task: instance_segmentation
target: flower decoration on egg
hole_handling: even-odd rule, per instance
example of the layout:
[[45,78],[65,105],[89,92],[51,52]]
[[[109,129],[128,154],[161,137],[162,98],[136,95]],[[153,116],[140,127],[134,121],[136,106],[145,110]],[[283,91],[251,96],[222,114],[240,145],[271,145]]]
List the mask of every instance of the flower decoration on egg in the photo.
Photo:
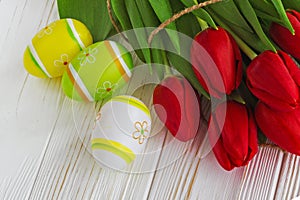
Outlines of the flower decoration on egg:
[[84,50],[83,51],[82,53],[79,57],[78,55],[78,59],[80,60],[80,66],[84,66],[88,63],[93,64],[91,63],[95,63],[96,59],[95,55],[99,52],[98,51],[97,48],[88,48]]
[[67,67],[70,62],[70,60],[68,54],[62,54],[59,60],[55,60],[54,63],[55,66],[59,68],[63,68]]
[[146,133],[149,133],[148,126],[148,125],[147,121],[143,121],[142,123],[140,122],[136,122],[134,126],[135,126],[136,131],[134,133],[133,131],[132,137],[136,140],[138,140],[139,144],[143,144],[144,141],[147,137]]
[[45,36],[46,35],[51,35],[53,31],[53,27],[54,28],[56,24],[54,23],[51,24],[42,29],[38,34],[38,38],[41,38]]
[[24,66],[28,73],[34,76],[41,78],[54,78],[62,76],[66,70],[69,64],[77,54],[81,52],[82,49],[92,44],[93,43],[93,39],[91,34],[87,27],[81,22],[77,20],[68,18],[66,19],[62,19],[51,23],[47,26],[39,31],[31,40],[27,46],[25,50],[23,58]]
[[101,95],[100,96],[100,98],[104,98],[112,94],[112,93],[118,85],[117,83],[115,84],[114,84],[109,81],[104,81],[106,82],[103,82],[102,86],[97,89],[97,94]]

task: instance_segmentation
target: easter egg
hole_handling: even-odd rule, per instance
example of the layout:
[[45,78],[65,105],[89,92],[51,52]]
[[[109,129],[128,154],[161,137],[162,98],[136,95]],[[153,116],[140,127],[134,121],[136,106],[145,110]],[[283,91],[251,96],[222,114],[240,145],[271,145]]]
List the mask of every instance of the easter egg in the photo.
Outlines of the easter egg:
[[32,75],[42,78],[52,78],[61,76],[64,72],[69,63],[75,55],[76,55],[83,49],[92,44],[92,37],[89,31],[85,25],[79,21],[72,19],[61,19],[50,24],[43,29],[38,32],[33,38],[30,43],[27,47],[25,51],[23,60],[25,69]]
[[65,94],[70,98],[79,101],[96,101],[110,98],[115,90],[125,83],[128,82],[131,76],[131,71],[133,67],[133,61],[130,52],[124,47],[122,45],[115,42],[106,40],[91,45],[82,51],[72,60],[62,78],[62,87]]
[[123,95],[121,96],[115,96],[102,106],[99,112],[95,123],[95,127],[92,133],[91,145],[94,158],[102,165],[111,168],[120,170],[123,169],[131,163],[135,159],[138,154],[142,153],[151,130],[151,119],[149,110],[143,102],[132,96]]

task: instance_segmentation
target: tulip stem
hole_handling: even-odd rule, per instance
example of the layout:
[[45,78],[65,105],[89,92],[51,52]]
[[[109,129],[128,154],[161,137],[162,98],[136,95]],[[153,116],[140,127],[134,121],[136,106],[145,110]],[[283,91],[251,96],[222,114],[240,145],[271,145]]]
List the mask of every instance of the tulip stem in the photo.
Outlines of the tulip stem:
[[165,77],[171,76],[172,74],[170,67],[171,66],[165,65]]
[[252,60],[258,55],[236,34],[232,31],[230,27],[219,18],[214,12],[210,11],[210,14],[218,24],[228,31],[232,36],[235,40],[242,51]]
[[164,50],[162,53],[163,62],[165,69],[165,75],[164,76],[166,77],[172,75],[173,75],[173,74],[170,68],[170,64],[168,59],[167,58],[166,53]]

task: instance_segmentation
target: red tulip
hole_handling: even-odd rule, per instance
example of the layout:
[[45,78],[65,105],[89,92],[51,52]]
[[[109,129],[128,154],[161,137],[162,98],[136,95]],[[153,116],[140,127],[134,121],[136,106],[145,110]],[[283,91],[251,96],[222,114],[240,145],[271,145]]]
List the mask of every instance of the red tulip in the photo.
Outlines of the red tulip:
[[286,11],[287,16],[295,31],[294,35],[286,28],[279,24],[273,22],[271,25],[270,30],[270,34],[273,40],[284,50],[293,56],[298,59],[300,59],[300,13],[296,11],[292,10],[291,10],[287,12]]
[[215,112],[210,118],[210,124],[208,133],[210,142],[213,146],[213,151],[217,160],[222,167],[227,170],[231,170],[235,167],[245,166],[254,156],[257,152],[258,148],[257,139],[257,128],[252,112],[244,105],[233,101],[229,101],[221,104],[216,108]]
[[194,90],[187,80],[184,78],[174,76],[170,76],[165,79],[158,85],[156,87],[153,94],[153,103],[157,114],[161,121],[165,123],[165,125],[175,138],[181,141],[187,141],[194,138],[197,132],[199,124],[200,118],[200,109],[199,105],[198,98]]
[[210,28],[203,31],[196,35],[192,44],[191,51],[191,61],[193,68],[198,80],[205,90],[215,97],[220,98],[225,94],[229,94],[238,87],[241,81],[242,75],[242,59],[240,51],[236,43],[232,37],[227,31],[220,27],[219,26],[217,30]]
[[272,141],[283,149],[295,154],[300,155],[300,108],[298,108],[289,112],[275,111],[277,110],[272,109],[260,101],[257,105],[255,112],[255,115],[258,125],[264,134]]
[[248,87],[253,94],[263,102],[274,109],[285,111],[291,110],[296,108],[299,104],[299,97],[300,74],[300,70],[290,56],[282,51],[275,53],[271,51],[265,51],[255,58],[250,64],[247,70],[247,83]]

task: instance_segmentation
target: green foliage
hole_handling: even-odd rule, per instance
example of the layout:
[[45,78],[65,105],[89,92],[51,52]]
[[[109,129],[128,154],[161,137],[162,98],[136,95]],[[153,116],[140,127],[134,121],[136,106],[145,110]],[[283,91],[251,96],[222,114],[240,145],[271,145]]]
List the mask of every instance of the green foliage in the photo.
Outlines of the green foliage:
[[82,22],[87,26],[91,33],[95,42],[103,40],[109,36],[115,33],[109,17],[106,4],[106,0],[57,0],[60,18],[71,18],[76,19]]
[[297,11],[300,12],[300,0],[282,0],[283,6],[284,4],[285,9],[292,9]]

